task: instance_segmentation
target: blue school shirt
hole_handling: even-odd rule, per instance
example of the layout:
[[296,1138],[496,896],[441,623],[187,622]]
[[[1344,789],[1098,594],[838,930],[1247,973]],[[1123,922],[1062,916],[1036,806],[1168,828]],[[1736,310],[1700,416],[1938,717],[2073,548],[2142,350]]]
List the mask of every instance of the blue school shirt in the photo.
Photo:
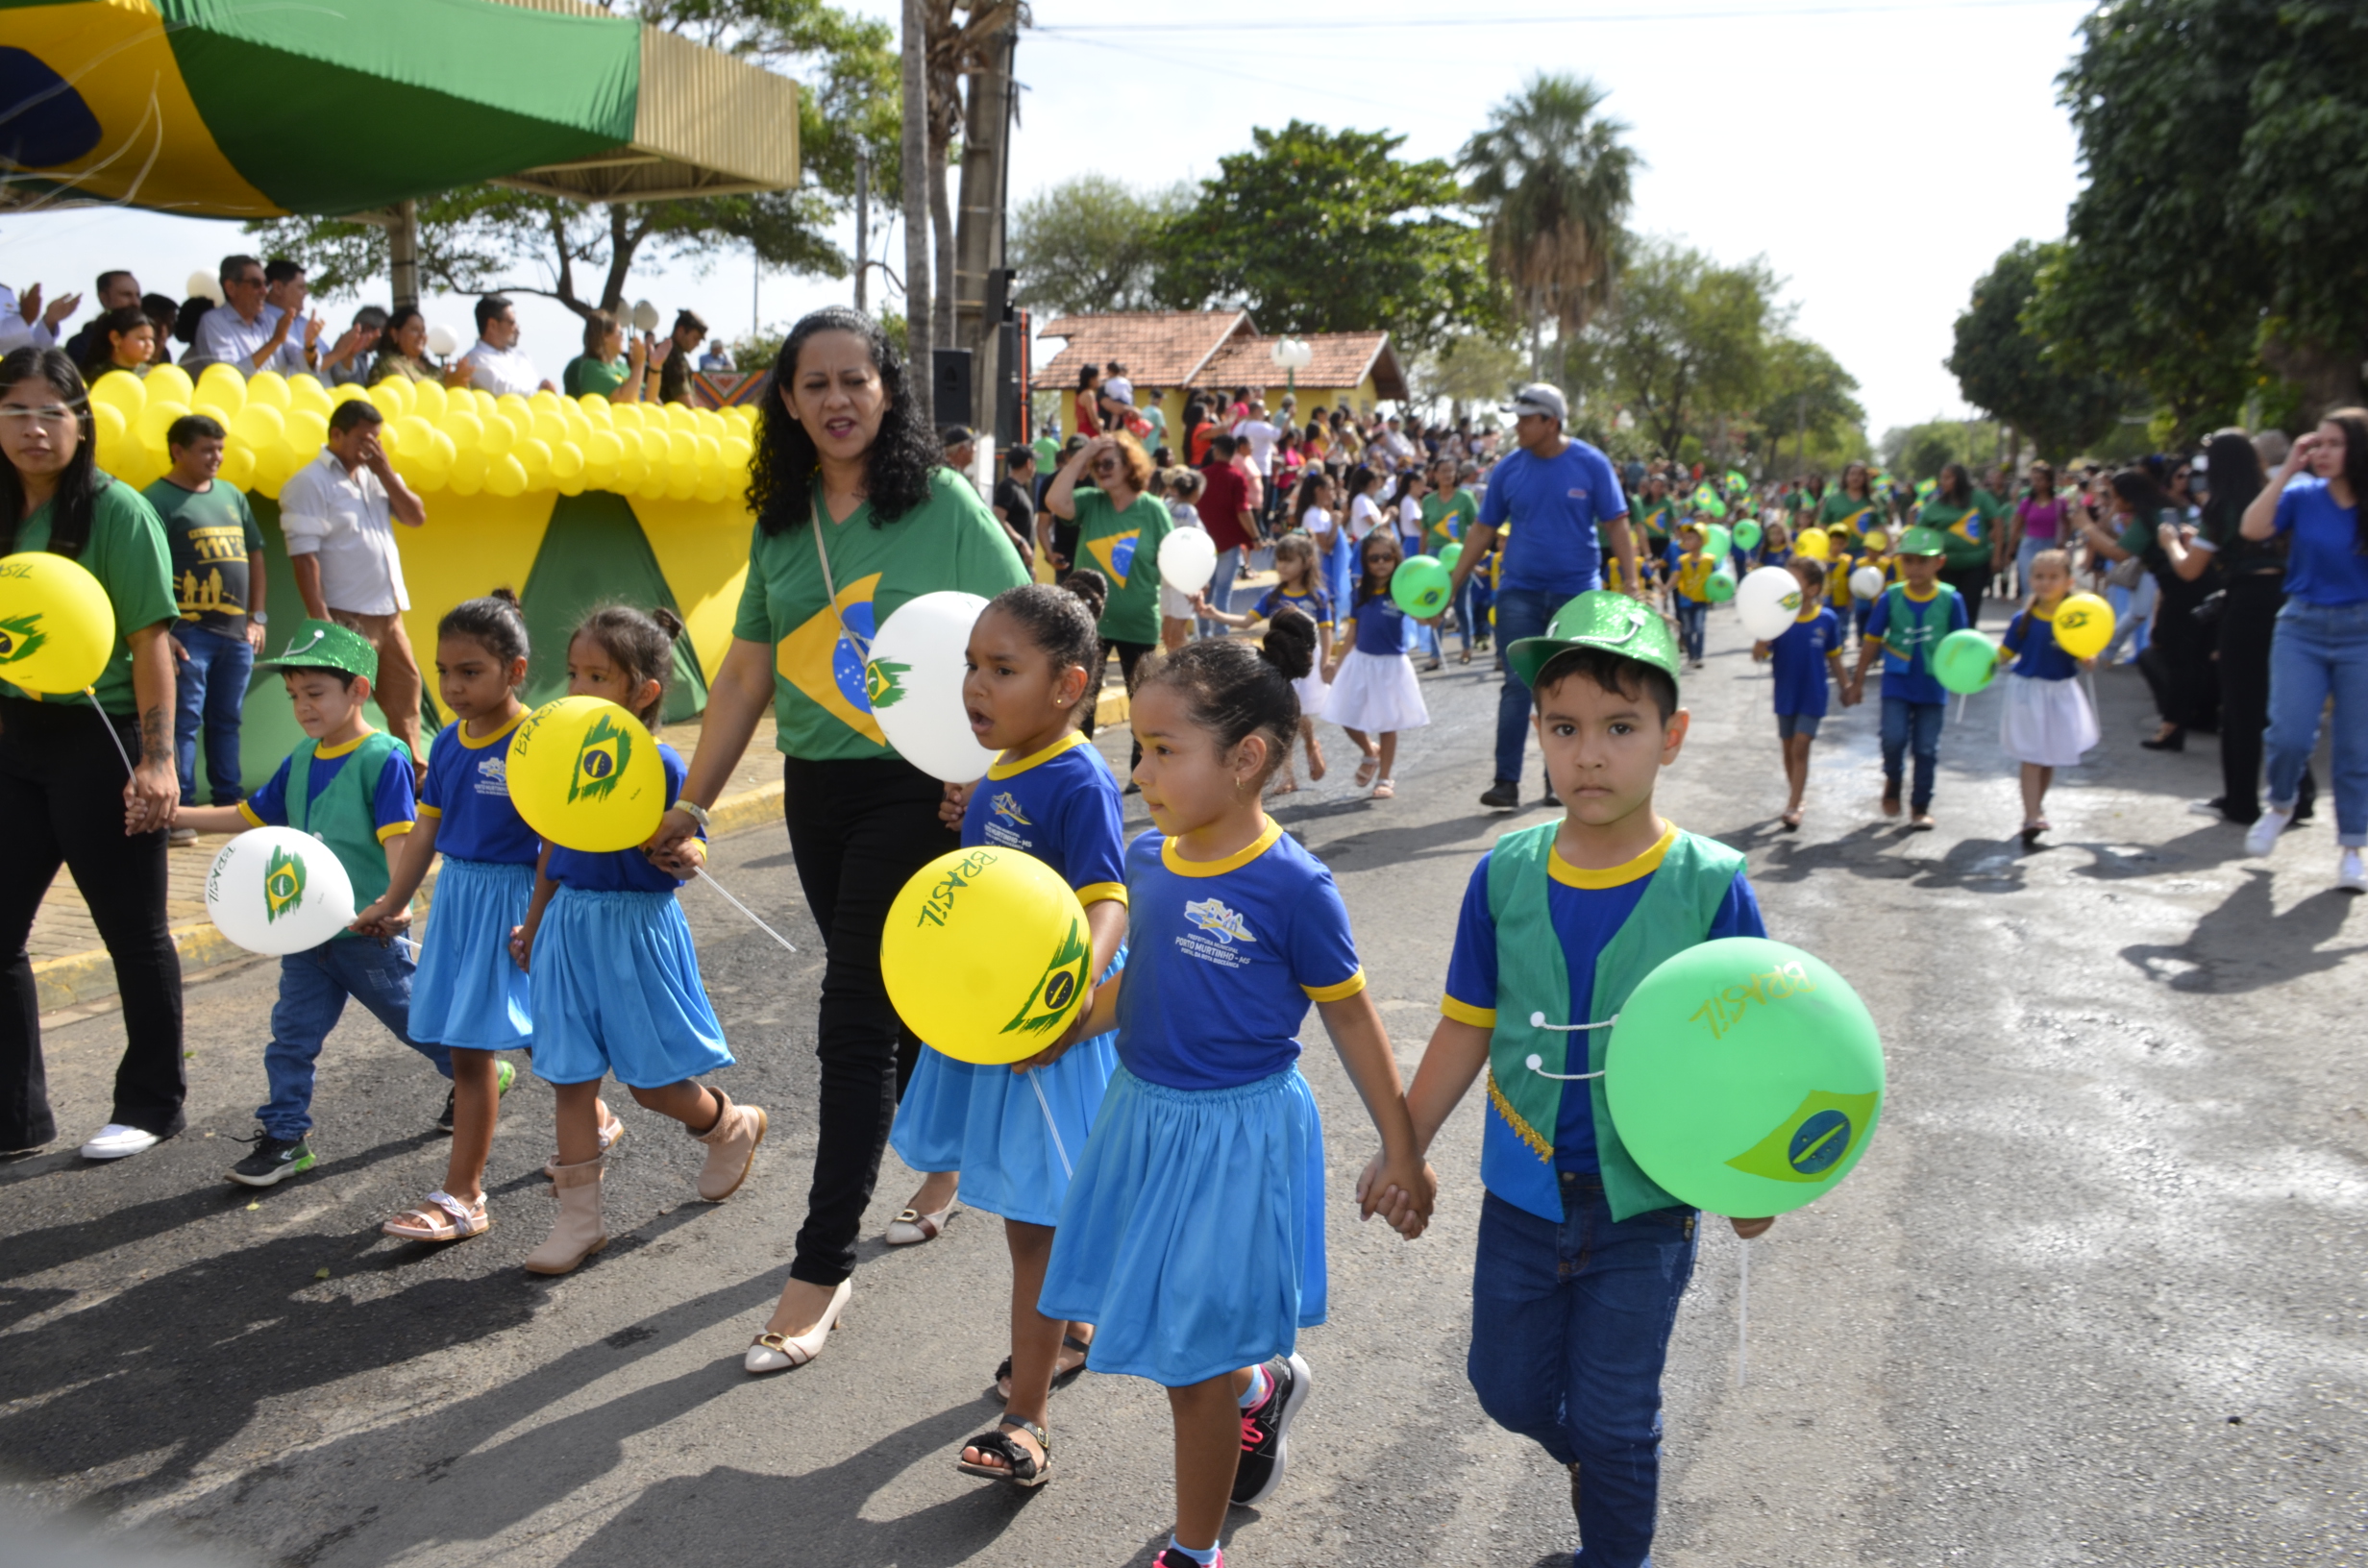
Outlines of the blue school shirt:
[[2020,654],[2013,666],[2014,674],[2044,680],[2070,680],[2080,672],[2077,661],[2057,642],[2052,623],[2052,612],[2035,609],[2027,609],[2012,620],[2002,640],[2004,649]]
[[506,777],[509,743],[526,715],[524,711],[492,736],[480,739],[467,735],[464,723],[450,724],[435,737],[420,798],[419,816],[436,821],[437,851],[449,857],[502,864],[534,864],[539,855],[540,841],[512,804]]
[[1107,765],[1084,735],[1073,730],[1054,745],[1024,758],[992,764],[985,780],[972,792],[964,818],[961,843],[966,846],[998,845],[1020,849],[1044,862],[1077,893],[1082,903],[1126,898],[1122,796]]
[[1840,620],[1830,607],[1821,606],[1814,611],[1801,615],[1790,627],[1770,642],[1774,693],[1774,711],[1777,715],[1821,717],[1829,710],[1828,657],[1839,647]]
[[1608,458],[1590,444],[1572,438],[1559,457],[1542,458],[1517,448],[1499,460],[1490,476],[1480,512],[1480,524],[1493,527],[1516,524],[1506,541],[1498,591],[1526,590],[1545,593],[1555,604],[1601,585],[1600,557],[1595,538],[1598,524],[1627,516],[1627,498]]
[[[552,881],[584,892],[676,892],[684,880],[657,868],[638,846],[613,852],[589,852],[553,845],[544,874]],[[665,803],[670,808],[678,798],[688,770],[681,757],[672,747],[661,741],[656,746],[665,779]]]
[[[382,768],[373,797],[373,820],[380,844],[411,829],[417,818],[412,770],[398,755]],[[267,783],[238,806],[252,826],[289,826],[286,796],[293,756],[284,760]],[[337,747],[318,747],[309,769],[308,805],[319,797],[372,731]]]
[[[1939,584],[1931,598],[1919,600],[1904,585],[1896,594],[1887,589],[1876,599],[1862,635],[1882,645],[1885,656],[1882,694],[1887,699],[1896,698],[1914,703],[1944,704],[1949,695],[1931,673],[1931,652],[1945,636],[1969,625],[1963,599],[1946,584]],[[1896,625],[1891,618],[1895,600],[1904,605],[1904,613]]]
[[1261,620],[1270,620],[1278,608],[1288,605],[1298,609],[1310,616],[1320,628],[1333,622],[1333,598],[1322,588],[1307,594],[1290,594],[1278,587],[1268,591],[1256,603],[1252,611]]
[[1158,830],[1146,831],[1128,846],[1126,864],[1130,909],[1127,966],[1119,999],[1117,1053],[1126,1069],[1148,1082],[1185,1090],[1216,1090],[1258,1081],[1292,1066],[1300,1053],[1296,1034],[1310,1004],[1351,996],[1366,986],[1344,904],[1329,870],[1270,820],[1257,841],[1221,862],[1181,861]]
[[2315,605],[2332,607],[2368,601],[2368,556],[2359,553],[2356,507],[2344,507],[2333,502],[2326,480],[2313,477],[2294,480],[2280,496],[2275,516],[2276,532],[2291,536],[2284,583],[2288,598]]
[[1362,653],[1401,656],[1405,653],[1404,639],[1407,617],[1404,611],[1392,600],[1384,595],[1367,598],[1357,603],[1352,613],[1355,625],[1355,650]]
[[[1562,946],[1570,984],[1569,1018],[1584,1019],[1590,1016],[1595,969],[1602,949],[1635,910],[1679,830],[1671,823],[1654,845],[1623,866],[1594,871],[1571,867],[1557,853],[1549,853],[1548,914]],[[1483,854],[1470,878],[1459,917],[1442,1012],[1451,1019],[1483,1028],[1493,1029],[1498,978],[1495,926],[1487,892],[1491,855]],[[1562,1097],[1555,1138],[1556,1169],[1591,1174],[1599,1170],[1590,1094],[1566,1091]],[[1717,911],[1705,940],[1766,936],[1760,909],[1746,876],[1738,872]],[[1484,1141],[1510,1139],[1518,1149],[1487,1151],[1502,1159],[1509,1152],[1535,1159],[1517,1132],[1492,1109],[1485,1118]],[[1585,1035],[1572,1035],[1572,1061],[1586,1060]]]

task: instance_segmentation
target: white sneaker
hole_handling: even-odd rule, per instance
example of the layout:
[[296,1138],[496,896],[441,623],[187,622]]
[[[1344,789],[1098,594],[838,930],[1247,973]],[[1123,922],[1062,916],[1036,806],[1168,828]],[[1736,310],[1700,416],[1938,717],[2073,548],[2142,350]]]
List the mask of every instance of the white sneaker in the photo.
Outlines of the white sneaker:
[[2292,812],[2266,807],[2259,818],[2248,829],[2245,844],[2247,854],[2265,857],[2271,853],[2282,834],[2291,821]]
[[2346,846],[2340,855],[2337,886],[2339,890],[2356,893],[2368,893],[2368,864],[2364,864],[2362,852],[2359,848]]
[[111,1123],[105,1126],[79,1150],[82,1158],[94,1161],[111,1161],[143,1153],[162,1140],[156,1135],[136,1127]]

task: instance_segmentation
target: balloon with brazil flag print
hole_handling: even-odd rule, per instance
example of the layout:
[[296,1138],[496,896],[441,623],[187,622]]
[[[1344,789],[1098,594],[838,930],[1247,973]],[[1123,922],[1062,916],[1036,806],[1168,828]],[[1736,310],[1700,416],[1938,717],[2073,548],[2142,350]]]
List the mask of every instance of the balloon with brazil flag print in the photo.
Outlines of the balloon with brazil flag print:
[[508,793],[520,815],[546,842],[585,852],[612,852],[637,846],[654,834],[665,808],[665,774],[654,739],[638,720],[621,705],[597,698],[576,695],[533,710],[511,737],[506,763]]
[[1018,849],[980,845],[940,856],[913,875],[892,901],[881,937],[880,968],[887,993],[900,1019],[925,1042],[955,1060],[981,1065],[1010,1064],[1035,1055],[1058,1040],[1090,992],[1091,936],[1080,901],[1065,880],[1046,863]]

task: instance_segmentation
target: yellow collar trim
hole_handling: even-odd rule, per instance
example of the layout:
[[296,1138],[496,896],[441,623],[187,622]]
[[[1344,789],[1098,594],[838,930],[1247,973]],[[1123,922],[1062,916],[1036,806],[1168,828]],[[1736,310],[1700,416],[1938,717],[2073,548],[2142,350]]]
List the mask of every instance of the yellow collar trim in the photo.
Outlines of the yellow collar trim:
[[1024,772],[1089,742],[1082,732],[1073,729],[1056,742],[1032,755],[1016,760],[1010,760],[1007,754],[990,766],[987,777],[999,781]]
[[528,716],[524,708],[495,732],[481,740],[470,737],[465,721],[454,726],[460,744],[468,749],[481,749],[493,745],[508,736]]
[[1803,609],[1796,615],[1796,624],[1808,624],[1815,621],[1823,612],[1826,607],[1821,600],[1814,607],[1804,605]]
[[1674,823],[1665,823],[1665,832],[1655,844],[1626,863],[1609,869],[1588,869],[1570,866],[1560,854],[1558,849],[1549,850],[1549,873],[1555,881],[1578,889],[1598,890],[1620,886],[1645,877],[1656,870],[1674,844],[1678,831]]
[[1261,834],[1247,845],[1219,861],[1207,862],[1182,859],[1176,852],[1176,841],[1172,838],[1166,839],[1161,845],[1162,862],[1166,869],[1176,874],[1189,877],[1213,877],[1226,873],[1245,866],[1264,853],[1279,840],[1283,831],[1279,823],[1268,817]]
[[365,723],[362,727],[361,733],[349,742],[333,747],[325,745],[316,745],[315,756],[319,759],[332,760],[350,754],[368,739],[377,732]]
[[1937,597],[1940,587],[1936,584],[1924,594],[1918,594],[1913,584],[1903,582],[1903,589],[1906,596],[1911,601],[1920,604],[1928,603]]
[[2042,606],[2035,601],[2030,607],[2028,613],[2034,621],[2052,623],[2056,609],[2061,602],[2060,599],[2056,605]]

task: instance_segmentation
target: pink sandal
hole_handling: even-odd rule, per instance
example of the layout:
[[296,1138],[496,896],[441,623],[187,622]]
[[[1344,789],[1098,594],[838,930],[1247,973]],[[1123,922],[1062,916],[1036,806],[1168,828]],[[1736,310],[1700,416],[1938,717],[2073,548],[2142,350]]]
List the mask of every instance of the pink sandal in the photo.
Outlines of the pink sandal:
[[1394,798],[1394,779],[1383,778],[1377,781],[1372,789],[1370,797],[1376,799],[1390,799]]
[[439,1189],[432,1192],[420,1206],[389,1219],[381,1226],[382,1234],[413,1241],[447,1242],[481,1235],[491,1227],[482,1194],[472,1207]]

